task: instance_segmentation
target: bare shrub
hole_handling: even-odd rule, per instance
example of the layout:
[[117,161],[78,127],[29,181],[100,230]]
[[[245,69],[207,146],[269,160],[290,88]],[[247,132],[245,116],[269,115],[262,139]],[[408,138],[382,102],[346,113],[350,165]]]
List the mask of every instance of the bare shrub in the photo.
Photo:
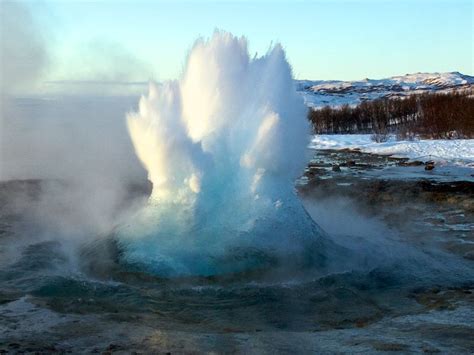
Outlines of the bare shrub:
[[453,139],[458,138],[474,138],[474,97],[472,89],[461,91],[456,91],[448,93],[430,93],[416,94],[401,98],[386,98],[363,102],[354,107],[345,105],[340,108],[332,108],[328,106],[321,109],[309,109],[308,118],[312,124],[315,133],[321,134],[328,133],[374,133],[373,141],[385,141],[388,132],[395,133],[399,139],[413,139],[419,137],[432,139],[439,138]]

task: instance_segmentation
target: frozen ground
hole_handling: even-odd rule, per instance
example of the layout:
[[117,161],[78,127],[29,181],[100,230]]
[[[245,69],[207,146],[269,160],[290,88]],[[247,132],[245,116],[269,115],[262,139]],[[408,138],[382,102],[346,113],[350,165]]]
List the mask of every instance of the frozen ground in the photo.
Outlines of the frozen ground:
[[[472,337],[472,323],[473,309],[468,302],[451,300],[448,308],[431,310],[425,313],[389,317],[369,325],[362,324],[354,328],[324,330],[319,332],[282,330],[244,332],[236,330],[191,332],[156,328],[134,321],[118,322],[99,315],[66,315],[38,307],[27,298],[23,298],[5,305],[0,305],[0,314],[9,322],[16,325],[15,336],[0,347],[4,353],[101,353],[105,354],[118,353],[196,353],[196,349],[205,352],[262,354],[270,351],[278,353],[363,353],[407,352],[412,353],[466,353],[474,344]],[[18,339],[19,333],[27,337],[27,341]],[[60,338],[65,334],[71,335],[68,340]],[[116,333],[122,336],[117,338]]]
[[385,155],[392,155],[396,157],[405,157],[414,160],[432,160],[441,164],[449,164],[466,167],[474,169],[474,139],[436,140],[429,140],[399,141],[394,137],[390,137],[387,142],[377,143],[372,140],[370,134],[343,134],[341,135],[315,135],[310,144],[310,148],[317,149],[360,149],[362,152]]

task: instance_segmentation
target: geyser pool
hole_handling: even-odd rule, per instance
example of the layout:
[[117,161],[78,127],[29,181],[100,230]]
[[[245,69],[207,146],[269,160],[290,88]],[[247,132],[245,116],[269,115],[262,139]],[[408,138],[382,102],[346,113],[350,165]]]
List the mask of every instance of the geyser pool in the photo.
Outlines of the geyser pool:
[[216,31],[210,40],[197,40],[188,56],[182,79],[159,84],[150,83],[148,95],[140,99],[138,111],[127,114],[128,126],[133,145],[153,184],[153,191],[148,203],[128,224],[120,228],[116,234],[123,261],[162,275],[208,275],[241,271],[257,267],[280,266],[289,267],[321,262],[321,231],[308,215],[295,195],[294,180],[304,169],[309,130],[304,103],[295,90],[290,66],[280,45],[273,46],[264,56],[249,58],[246,38],[237,38],[229,33]]

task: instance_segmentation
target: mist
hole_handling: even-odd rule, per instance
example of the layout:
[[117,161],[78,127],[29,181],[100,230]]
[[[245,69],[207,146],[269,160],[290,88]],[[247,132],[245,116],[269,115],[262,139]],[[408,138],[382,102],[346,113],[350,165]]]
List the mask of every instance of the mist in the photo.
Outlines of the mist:
[[[50,239],[76,244],[96,238],[98,234],[106,233],[112,229],[135,200],[148,193],[148,183],[145,171],[136,157],[127,131],[125,117],[127,112],[136,107],[137,97],[124,89],[121,96],[112,96],[113,92],[87,90],[87,88],[75,86],[73,91],[66,86],[58,85],[52,94],[42,92],[43,74],[57,64],[52,57],[52,50],[46,38],[47,29],[31,14],[26,6],[15,2],[1,2],[1,48],[0,76],[1,84],[0,141],[0,181],[32,180],[40,193],[32,202],[26,192],[17,194],[15,205],[24,208],[18,212],[31,222],[22,235],[26,243]],[[100,66],[91,72],[85,73],[100,82],[105,78],[115,80],[122,75],[111,66],[106,70],[100,71]],[[125,59],[115,61],[117,66],[134,62],[129,55],[115,46],[109,46],[111,58],[118,57]]]
[[16,2],[2,1],[0,4],[0,34],[1,38],[0,45],[0,91],[2,95],[13,94],[22,89],[28,88],[34,84],[48,64],[49,58],[47,49],[43,32],[39,23],[30,13],[27,8]]

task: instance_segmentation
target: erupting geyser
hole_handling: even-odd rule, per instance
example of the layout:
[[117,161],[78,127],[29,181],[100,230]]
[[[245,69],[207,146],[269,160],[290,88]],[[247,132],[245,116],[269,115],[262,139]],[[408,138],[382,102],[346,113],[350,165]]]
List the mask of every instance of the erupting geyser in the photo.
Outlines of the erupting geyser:
[[190,52],[181,80],[159,84],[151,83],[148,95],[141,98],[138,112],[128,114],[128,127],[136,152],[146,169],[153,184],[153,191],[148,204],[132,221],[117,232],[117,239],[125,262],[162,275],[206,275],[239,271],[270,265],[300,265],[314,262],[320,231],[303,208],[294,192],[294,180],[302,173],[306,159],[306,149],[309,133],[305,106],[295,90],[290,66],[280,45],[273,46],[264,57],[250,59],[246,40],[224,32],[215,32],[210,41],[198,40]]

